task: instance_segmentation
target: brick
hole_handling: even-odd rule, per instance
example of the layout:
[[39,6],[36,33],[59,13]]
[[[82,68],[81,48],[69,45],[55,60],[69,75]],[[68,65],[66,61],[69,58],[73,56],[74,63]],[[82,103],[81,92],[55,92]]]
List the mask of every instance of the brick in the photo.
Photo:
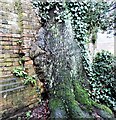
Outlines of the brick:
[[0,54],[0,59],[3,58],[4,58],[4,54]]
[[4,67],[3,70],[6,71],[10,71],[14,69],[11,67]]
[[3,61],[8,62],[12,62],[14,60],[11,58],[7,58]]
[[19,62],[13,62],[13,66],[19,66]]
[[10,40],[9,37],[4,37],[3,35],[2,40],[3,41],[9,41]]
[[34,37],[33,34],[22,34],[23,37]]
[[12,34],[0,34],[0,37],[12,37]]
[[[0,23],[4,23],[2,24],[0,24],[0,45],[3,45],[1,46],[0,47],[0,80],[7,79],[11,77],[13,77],[12,72],[13,68],[19,66],[18,60],[19,62],[19,57],[18,53],[19,47],[17,44],[17,41],[21,39],[24,41],[23,47],[24,51],[25,52],[27,57],[24,58],[26,58],[25,67],[27,67],[29,69],[29,73],[30,75],[34,73],[33,63],[28,56],[29,56],[29,53],[30,45],[34,40],[33,32],[35,35],[36,31],[36,27],[37,29],[39,25],[36,17],[34,17],[34,13],[32,13],[32,10],[31,3],[29,3],[29,0],[26,1],[22,0],[21,0],[23,9],[22,18],[23,16],[23,22],[22,20],[23,26],[23,33],[19,33],[19,30],[20,28],[18,24],[18,19],[19,17],[16,10],[15,11],[14,5],[13,5],[15,1],[11,0],[0,0],[0,9],[1,7],[2,11],[0,11]],[[3,99],[3,103],[1,106],[3,107],[2,112],[2,113],[6,112],[6,113],[25,104],[26,106],[30,104],[30,107],[33,107],[37,100],[37,94],[34,88],[30,87],[24,90],[16,91],[15,92],[17,93],[11,93]],[[28,7],[27,5],[28,3]],[[1,97],[0,99],[1,101]]]
[[12,37],[16,38],[20,38],[22,36],[19,34],[12,34]]
[[19,58],[19,55],[17,54],[10,54],[10,57],[13,58]]
[[17,42],[15,41],[13,41],[12,44],[13,46],[17,46]]
[[9,40],[5,41],[2,41],[1,44],[3,46],[11,46],[12,44],[13,43]]
[[25,65],[28,65],[33,64],[33,61],[31,60],[26,62],[25,61]]
[[4,62],[6,63],[1,63],[0,67],[1,66],[2,68],[3,66],[6,67],[12,66],[14,64],[11,62]]
[[4,46],[3,49],[5,49],[9,50],[10,48],[10,46]]
[[0,59],[0,63],[4,62],[4,59]]
[[10,58],[10,54],[4,54],[4,58]]
[[14,50],[18,50],[19,48],[18,44],[17,46],[12,46]]
[[32,26],[30,25],[25,25],[24,23],[23,28],[24,29],[32,29]]

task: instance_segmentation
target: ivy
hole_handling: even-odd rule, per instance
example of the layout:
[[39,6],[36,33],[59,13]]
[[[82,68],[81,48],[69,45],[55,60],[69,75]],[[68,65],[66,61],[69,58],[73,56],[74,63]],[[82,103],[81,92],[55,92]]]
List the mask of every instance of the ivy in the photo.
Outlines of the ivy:
[[116,93],[115,84],[114,74],[113,70],[114,68],[113,64],[114,62],[114,58],[112,54],[110,52],[106,51],[101,51],[103,52],[98,52],[95,57],[93,61],[93,65],[92,65],[95,81],[93,81],[92,86],[92,93],[91,95],[92,99],[96,100],[96,101],[101,103],[104,104],[105,104],[109,107],[113,109],[116,105],[116,98],[114,97]]

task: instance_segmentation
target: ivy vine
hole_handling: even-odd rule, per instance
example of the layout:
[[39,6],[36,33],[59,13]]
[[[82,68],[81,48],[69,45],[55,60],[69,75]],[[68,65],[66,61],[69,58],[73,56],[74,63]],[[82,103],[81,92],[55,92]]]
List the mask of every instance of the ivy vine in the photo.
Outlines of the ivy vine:
[[103,104],[105,104],[109,107],[113,109],[116,107],[116,98],[115,96],[116,92],[115,81],[116,79],[114,77],[114,65],[113,65],[115,60],[113,55],[110,52],[106,51],[102,50],[104,51],[98,52],[95,56],[95,57],[93,61],[92,67],[93,69],[95,81],[93,81],[92,86],[93,86],[92,88],[92,92],[91,96],[94,100]]

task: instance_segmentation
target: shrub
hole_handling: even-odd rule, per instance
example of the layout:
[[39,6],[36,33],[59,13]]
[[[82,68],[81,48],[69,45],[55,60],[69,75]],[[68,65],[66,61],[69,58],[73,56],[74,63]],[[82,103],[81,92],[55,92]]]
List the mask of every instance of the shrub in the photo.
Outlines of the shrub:
[[96,101],[106,105],[111,108],[113,109],[116,105],[116,97],[115,99],[116,91],[115,83],[114,72],[115,74],[114,70],[115,70],[114,68],[115,60],[113,56],[110,52],[106,51],[103,50],[102,52],[98,52],[95,56],[94,60],[93,58],[93,62],[92,66],[94,75],[94,80],[92,84],[92,91],[91,95],[92,99],[94,99]]

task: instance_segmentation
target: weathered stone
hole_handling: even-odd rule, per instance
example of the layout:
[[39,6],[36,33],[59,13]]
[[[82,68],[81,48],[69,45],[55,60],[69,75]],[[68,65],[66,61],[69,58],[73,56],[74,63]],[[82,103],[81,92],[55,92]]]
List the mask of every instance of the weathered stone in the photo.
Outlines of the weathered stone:
[[8,21],[6,20],[2,20],[2,24],[8,24]]

